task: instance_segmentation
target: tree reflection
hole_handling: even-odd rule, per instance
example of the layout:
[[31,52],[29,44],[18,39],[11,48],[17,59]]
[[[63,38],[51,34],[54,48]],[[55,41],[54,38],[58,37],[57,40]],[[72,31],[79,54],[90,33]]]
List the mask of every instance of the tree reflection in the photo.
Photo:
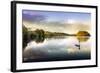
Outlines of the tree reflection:
[[79,31],[76,36],[79,41],[81,42],[85,42],[90,38],[90,34],[86,31]]
[[68,35],[68,37],[75,36],[79,42],[79,44],[75,44],[76,47],[79,47],[80,50],[80,44],[81,42],[85,42],[88,41],[89,37],[90,39],[90,34],[86,31],[80,31],[76,34],[69,34],[65,33],[53,32],[45,31],[41,29],[37,29],[33,31],[28,31],[28,29],[26,29],[23,25],[23,48],[28,45],[26,44],[31,41],[35,41],[36,43],[40,43],[45,42],[43,41],[47,38],[51,39],[50,38],[56,39],[63,38],[67,38]]
[[90,39],[90,34],[86,31],[80,31],[76,34],[76,38],[77,38],[79,42],[79,46],[78,44],[74,45],[76,46],[80,49],[81,46],[80,45],[81,42],[85,42],[88,41],[89,37]]
[[36,29],[33,33],[30,34],[30,40],[34,40],[36,43],[40,43],[44,41],[45,37],[44,32],[42,29],[38,30],[40,29]]

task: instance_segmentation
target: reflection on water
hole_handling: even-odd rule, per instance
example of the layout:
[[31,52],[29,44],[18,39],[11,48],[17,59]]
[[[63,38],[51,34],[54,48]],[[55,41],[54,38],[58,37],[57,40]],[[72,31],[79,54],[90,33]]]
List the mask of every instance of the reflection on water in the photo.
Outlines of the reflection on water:
[[[23,62],[33,62],[48,61],[54,61],[69,60],[79,60],[88,59],[92,58],[90,56],[90,47],[91,49],[90,41],[89,37],[85,36],[82,37],[80,41],[78,36],[78,38],[75,36],[62,36],[64,37],[59,37],[47,38],[41,37],[43,38],[37,38],[36,40],[36,38],[32,40],[28,43],[27,44],[27,45],[24,50],[23,55]],[[83,39],[84,41],[84,42],[82,41]],[[88,37],[88,41],[87,39]]]

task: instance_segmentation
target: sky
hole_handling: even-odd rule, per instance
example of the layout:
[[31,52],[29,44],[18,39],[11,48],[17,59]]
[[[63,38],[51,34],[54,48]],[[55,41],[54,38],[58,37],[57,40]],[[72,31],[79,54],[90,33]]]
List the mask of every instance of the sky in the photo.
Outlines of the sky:
[[42,29],[46,31],[54,32],[58,32],[71,33],[77,33],[79,31],[86,31],[90,32],[91,20],[91,14],[89,13],[84,13],[80,12],[82,13],[76,12],[64,12],[48,11],[44,11],[28,10],[23,10],[22,13],[22,17],[23,23],[26,27],[30,29],[30,31],[33,31],[37,29]]
[[84,13],[80,12],[82,13],[76,12],[62,12],[48,11],[42,11],[28,10],[23,10],[22,15],[23,13],[23,20],[30,21],[28,22],[32,21],[30,22],[34,21],[33,22],[37,21],[38,22],[39,21],[41,17],[46,19],[45,20],[45,21],[52,22],[67,22],[65,23],[70,22],[89,22],[91,19],[91,14],[89,13]]

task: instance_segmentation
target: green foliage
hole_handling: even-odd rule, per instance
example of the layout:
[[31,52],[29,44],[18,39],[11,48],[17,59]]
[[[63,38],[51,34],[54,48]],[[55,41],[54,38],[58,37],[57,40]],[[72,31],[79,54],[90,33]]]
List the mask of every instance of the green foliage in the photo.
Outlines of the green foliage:
[[23,35],[23,49],[24,49],[28,42],[28,33],[27,35],[28,31],[27,28],[24,26],[22,26],[23,30],[22,29]]

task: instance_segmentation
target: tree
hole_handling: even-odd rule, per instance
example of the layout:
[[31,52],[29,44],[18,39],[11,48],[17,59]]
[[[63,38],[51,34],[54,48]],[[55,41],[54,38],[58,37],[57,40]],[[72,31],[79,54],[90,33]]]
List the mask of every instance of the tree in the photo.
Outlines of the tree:
[[90,36],[90,34],[86,31],[79,31],[76,36],[77,36],[77,38],[80,42],[84,42],[88,40]]
[[23,30],[22,33],[23,31],[23,49],[24,49],[28,42],[28,33],[27,35],[28,31],[27,29],[24,25],[22,26]]

